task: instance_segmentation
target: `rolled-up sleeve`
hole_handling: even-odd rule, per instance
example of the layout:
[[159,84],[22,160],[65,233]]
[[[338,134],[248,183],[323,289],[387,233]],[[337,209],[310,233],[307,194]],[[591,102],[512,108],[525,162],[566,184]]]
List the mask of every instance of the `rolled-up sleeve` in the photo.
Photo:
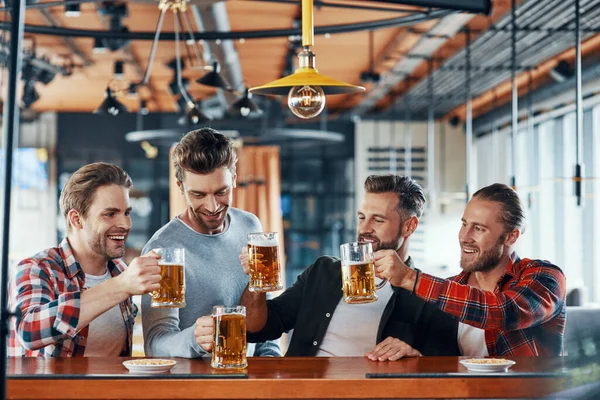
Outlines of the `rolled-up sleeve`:
[[439,309],[456,317],[462,322],[483,329],[519,330],[542,324],[556,317],[563,310],[566,288],[565,276],[559,268],[540,263],[527,268],[515,284],[504,290],[495,292],[487,291],[453,281],[449,279],[441,279],[425,274],[421,274],[415,292],[417,296],[436,305]]

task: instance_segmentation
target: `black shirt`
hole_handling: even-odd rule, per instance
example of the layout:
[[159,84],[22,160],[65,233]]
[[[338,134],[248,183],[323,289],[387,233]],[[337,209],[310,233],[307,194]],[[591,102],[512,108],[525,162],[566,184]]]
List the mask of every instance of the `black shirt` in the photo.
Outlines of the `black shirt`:
[[[258,342],[279,338],[282,333],[294,330],[286,356],[315,356],[324,337],[332,316],[343,295],[342,288],[341,265],[340,260],[333,257],[325,256],[319,258],[300,275],[294,285],[275,298],[267,301],[268,315],[266,324],[260,332],[254,333],[248,332],[248,342]],[[376,341],[378,343],[390,336],[400,339],[427,356],[455,356],[460,355],[457,343],[457,320],[447,314],[440,311],[437,307],[418,298],[405,289],[393,287],[394,292],[384,310],[378,329]],[[412,267],[410,257],[407,264]]]

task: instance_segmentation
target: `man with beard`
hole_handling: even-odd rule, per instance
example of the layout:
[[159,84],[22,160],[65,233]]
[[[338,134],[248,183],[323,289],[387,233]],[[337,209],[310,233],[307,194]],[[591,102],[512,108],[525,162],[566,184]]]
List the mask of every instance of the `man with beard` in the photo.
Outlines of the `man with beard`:
[[129,193],[133,183],[127,173],[117,166],[104,163],[94,163],[81,168],[72,175],[61,192],[60,207],[67,224],[67,237],[56,247],[48,249],[18,263],[8,291],[10,310],[17,310],[18,316],[11,321],[8,356],[43,356],[47,357],[72,356],[130,356],[132,349],[132,332],[137,309],[131,301],[131,296],[146,293],[159,288],[160,274],[157,254],[150,252],[146,256],[134,258],[128,268],[120,258],[125,255],[125,241],[131,228]]
[[[437,355],[458,355],[455,322],[433,306],[414,296],[411,291],[386,285],[377,292],[379,300],[365,304],[346,304],[342,297],[342,279],[340,258],[325,256],[319,258],[300,275],[294,285],[272,300],[266,300],[264,293],[256,293],[245,290],[240,303],[247,308],[248,341],[275,339],[283,333],[294,329],[286,356],[365,356],[374,361],[396,360],[406,356]],[[366,179],[364,187],[366,192],[364,200],[358,210],[358,241],[373,243],[374,249],[388,249],[412,268],[412,261],[408,254],[409,240],[416,229],[425,204],[425,198],[421,187],[411,178],[393,175],[379,176],[372,175]],[[249,266],[242,251],[241,260],[247,274]]]
[[[239,247],[246,244],[248,233],[261,231],[262,227],[257,217],[250,213],[231,207],[236,180],[236,167],[237,157],[231,141],[225,136],[210,128],[204,128],[188,132],[174,148],[173,161],[177,184],[188,208],[156,232],[145,246],[144,252],[155,248],[185,248],[186,307],[180,309],[152,308],[150,296],[142,296],[142,314],[146,356],[185,357],[190,358],[203,356],[212,349],[212,338],[207,344],[199,339],[208,330],[212,336],[213,323],[211,313],[214,305],[223,305],[229,307],[237,305],[248,279],[240,268],[237,253]],[[255,346],[248,346],[249,355],[276,356],[281,354],[277,344],[270,342]]]
[[375,254],[376,276],[388,279],[393,285],[408,289],[414,289],[415,294],[458,320],[458,343],[462,354],[470,356],[529,355],[562,355],[566,313],[565,295],[566,283],[564,275],[558,267],[545,261],[520,258],[513,249],[523,230],[524,222],[524,211],[517,193],[507,185],[494,184],[478,190],[466,206],[459,235],[462,274],[448,279],[442,279],[414,271],[391,251],[380,251]]

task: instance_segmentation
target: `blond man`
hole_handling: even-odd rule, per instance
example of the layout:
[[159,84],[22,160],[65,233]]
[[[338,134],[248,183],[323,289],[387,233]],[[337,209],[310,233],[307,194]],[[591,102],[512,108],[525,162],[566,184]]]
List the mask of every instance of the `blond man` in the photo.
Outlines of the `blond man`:
[[68,228],[67,236],[58,246],[43,251],[18,263],[9,287],[9,307],[19,315],[10,322],[9,356],[71,357],[76,356],[126,356],[131,354],[133,325],[137,310],[130,297],[159,289],[160,271],[157,260],[159,256],[152,252],[134,259],[128,268],[121,259],[125,253],[125,242],[131,228],[129,193],[133,183],[127,173],[118,166],[105,163],[94,163],[82,167],[71,176],[61,193],[60,207]]

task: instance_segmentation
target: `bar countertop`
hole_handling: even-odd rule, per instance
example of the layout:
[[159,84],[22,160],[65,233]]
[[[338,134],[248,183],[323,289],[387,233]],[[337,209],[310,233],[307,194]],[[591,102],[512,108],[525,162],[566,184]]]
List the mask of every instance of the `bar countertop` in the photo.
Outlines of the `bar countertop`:
[[490,373],[472,373],[459,363],[461,357],[433,357],[409,358],[393,362],[375,362],[359,357],[321,358],[303,357],[291,358],[249,358],[248,369],[229,372],[211,369],[209,359],[175,359],[177,363],[170,372],[156,375],[130,373],[121,363],[129,358],[70,358],[54,359],[32,358],[13,358],[9,360],[7,393],[9,399],[123,399],[190,399],[194,398],[233,399],[301,399],[332,398],[347,399],[370,398],[523,398],[542,397],[564,389],[570,377],[562,357],[507,357],[517,362],[508,372]]

